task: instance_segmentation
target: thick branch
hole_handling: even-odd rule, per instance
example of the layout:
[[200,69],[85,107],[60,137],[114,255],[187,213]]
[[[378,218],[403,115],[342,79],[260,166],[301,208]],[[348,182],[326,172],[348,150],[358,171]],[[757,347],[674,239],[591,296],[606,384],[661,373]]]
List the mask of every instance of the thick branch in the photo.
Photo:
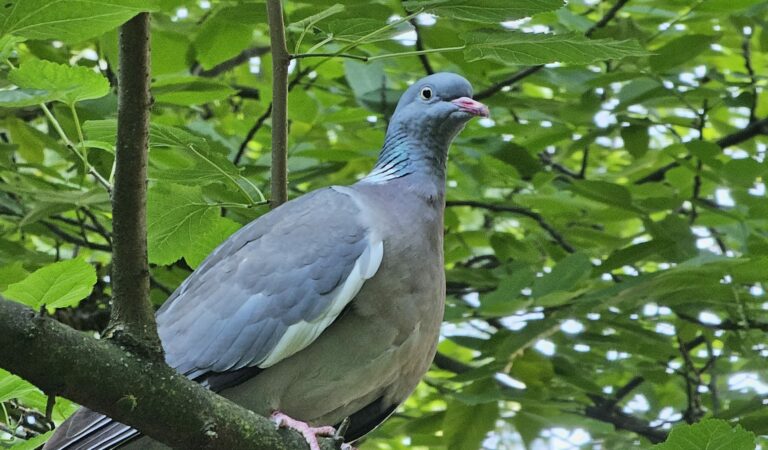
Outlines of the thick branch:
[[113,255],[112,278],[113,300],[111,329],[115,336],[126,336],[140,346],[160,356],[161,350],[154,317],[154,311],[149,300],[149,269],[147,259],[146,194],[147,172],[147,156],[150,110],[152,101],[150,93],[150,14],[141,13],[123,25],[120,30],[119,45],[118,125],[115,161],[115,178],[113,198]]
[[284,28],[282,6],[280,0],[267,0],[267,8],[272,56],[273,83],[272,118],[272,150],[271,173],[271,195],[270,206],[274,208],[287,201],[287,107],[288,85],[288,67],[291,58],[287,48]]
[[[207,450],[254,449],[307,449],[306,444],[296,432],[277,431],[273,422],[241,407],[189,380],[160,361],[151,361],[126,351],[108,340],[98,340],[72,329],[17,303],[0,298],[0,322],[4,331],[0,334],[0,360],[2,367],[28,380],[46,392],[66,397],[133,427],[145,434],[174,448]],[[325,439],[323,447],[327,449],[335,448],[331,439]]]

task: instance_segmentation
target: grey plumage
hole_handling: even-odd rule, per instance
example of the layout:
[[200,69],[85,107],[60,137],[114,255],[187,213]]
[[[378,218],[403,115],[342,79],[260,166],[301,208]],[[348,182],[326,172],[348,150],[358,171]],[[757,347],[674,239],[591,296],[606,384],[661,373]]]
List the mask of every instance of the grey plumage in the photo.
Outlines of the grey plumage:
[[[419,80],[404,93],[388,128],[385,144],[374,171],[353,186],[324,188],[291,201],[242,228],[214,251],[157,312],[157,324],[169,366],[264,416],[276,410],[314,425],[336,424],[349,415],[353,421],[347,440],[358,439],[385,419],[413,390],[434,356],[445,300],[442,240],[446,154],[452,140],[470,117],[488,114],[484,106],[471,100],[471,85],[459,75],[440,73]],[[44,449],[106,449],[131,441],[125,448],[155,448],[157,444],[128,427],[82,408],[57,431]]]

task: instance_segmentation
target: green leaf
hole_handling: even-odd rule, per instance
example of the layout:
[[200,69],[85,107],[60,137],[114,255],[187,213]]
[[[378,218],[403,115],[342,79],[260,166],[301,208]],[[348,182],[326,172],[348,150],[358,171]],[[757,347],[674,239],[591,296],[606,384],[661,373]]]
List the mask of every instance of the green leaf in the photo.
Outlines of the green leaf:
[[200,30],[191,43],[196,51],[197,60],[203,68],[207,70],[228,59],[237,55],[253,43],[254,24],[266,23],[266,9],[262,3],[250,2],[233,6],[223,5],[213,11],[205,20],[201,26]]
[[152,86],[152,94],[158,102],[166,103],[185,106],[202,104],[218,100],[223,100],[237,92],[227,84],[214,80],[191,76],[176,75],[157,77]]
[[293,23],[292,23],[287,27],[294,31],[302,31],[307,27],[323,20],[331,16],[342,12],[345,10],[345,6],[338,3],[324,9],[320,12]]
[[27,440],[21,441],[11,446],[9,450],[34,450],[43,445],[53,434],[55,430],[52,430],[40,435]]
[[587,278],[593,269],[589,258],[585,253],[578,252],[570,255],[564,258],[553,268],[551,272],[535,279],[532,288],[532,294],[534,298],[542,297],[552,292],[568,290],[581,281]]
[[642,210],[633,204],[630,191],[625,187],[621,185],[602,181],[580,180],[576,180],[568,187],[571,191],[579,195],[604,204],[639,214],[643,214]]
[[563,6],[563,0],[430,0],[410,0],[403,3],[407,10],[415,10],[422,8],[439,16],[462,20],[496,24],[500,22],[518,19],[549,11],[553,11]]
[[498,403],[494,401],[475,405],[470,405],[455,400],[448,403],[443,425],[448,450],[461,450],[481,448],[481,444],[487,433],[495,427],[495,422],[498,418],[499,412]]
[[633,157],[638,158],[643,156],[648,150],[649,142],[650,140],[647,127],[636,125],[633,125],[621,128],[620,133],[626,149]]
[[50,309],[69,307],[76,305],[90,294],[96,281],[96,272],[93,266],[81,259],[75,259],[57,262],[37,270],[21,281],[10,285],[3,294],[7,298],[18,301],[34,309],[38,309],[44,305]]
[[17,398],[22,397],[31,392],[35,392],[40,391],[35,386],[19,377],[8,372],[0,368],[0,403]]
[[14,263],[0,267],[0,291],[5,290],[9,285],[23,280],[29,273],[24,269],[21,261],[16,261]]
[[741,426],[731,427],[729,423],[723,420],[709,419],[692,425],[682,424],[674,427],[666,441],[651,448],[656,450],[755,450],[755,434],[744,430]]
[[56,96],[55,94],[45,90],[33,89],[15,89],[11,90],[4,90],[0,91],[0,106],[12,108],[38,105],[44,103],[55,100]]
[[10,81],[25,90],[47,91],[53,99],[69,104],[84,100],[100,98],[108,94],[110,89],[109,82],[100,74],[88,68],[80,66],[72,66],[54,63],[49,61],[35,59],[24,62],[19,69],[11,71],[8,77]]
[[688,61],[694,58],[707,49],[719,36],[712,35],[686,34],[669,42],[662,47],[654,51],[655,54],[650,56],[649,61],[652,70],[656,72],[664,72]]
[[544,64],[556,62],[575,64],[585,64],[608,59],[619,59],[631,56],[641,56],[647,54],[636,41],[618,41],[606,39],[591,40],[577,34],[564,34],[560,35],[525,33],[510,31],[482,30],[464,34],[462,37],[466,45],[464,53],[468,62],[484,59],[488,59],[509,65],[521,65]]
[[101,34],[118,26],[142,11],[151,11],[157,8],[156,0],[5,0],[0,11],[0,35],[11,34],[32,39],[58,39],[70,42],[78,42]]
[[206,203],[200,186],[185,186],[167,183],[153,185],[149,190],[147,210],[148,232],[148,247],[149,261],[157,264],[168,265],[184,257],[191,266],[198,263],[237,228],[237,224],[221,216],[218,205]]

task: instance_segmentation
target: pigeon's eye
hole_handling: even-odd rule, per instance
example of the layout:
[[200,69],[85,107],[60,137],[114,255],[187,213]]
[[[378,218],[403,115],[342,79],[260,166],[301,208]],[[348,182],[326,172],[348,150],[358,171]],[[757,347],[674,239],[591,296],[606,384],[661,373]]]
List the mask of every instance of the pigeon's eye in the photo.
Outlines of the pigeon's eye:
[[433,94],[431,88],[427,87],[425,87],[420,91],[420,95],[422,99],[427,100],[431,99]]

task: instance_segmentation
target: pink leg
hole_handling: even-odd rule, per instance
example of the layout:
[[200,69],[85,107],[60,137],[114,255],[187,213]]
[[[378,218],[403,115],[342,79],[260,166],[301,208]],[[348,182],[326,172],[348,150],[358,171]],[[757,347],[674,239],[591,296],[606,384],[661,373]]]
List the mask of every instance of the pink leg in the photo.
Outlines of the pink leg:
[[278,411],[274,411],[271,415],[271,419],[277,424],[278,428],[284,427],[293,429],[301,433],[304,438],[309,445],[310,450],[321,450],[317,440],[317,436],[332,436],[337,432],[332,426],[314,427],[310,427],[307,423],[294,419],[289,416]]

